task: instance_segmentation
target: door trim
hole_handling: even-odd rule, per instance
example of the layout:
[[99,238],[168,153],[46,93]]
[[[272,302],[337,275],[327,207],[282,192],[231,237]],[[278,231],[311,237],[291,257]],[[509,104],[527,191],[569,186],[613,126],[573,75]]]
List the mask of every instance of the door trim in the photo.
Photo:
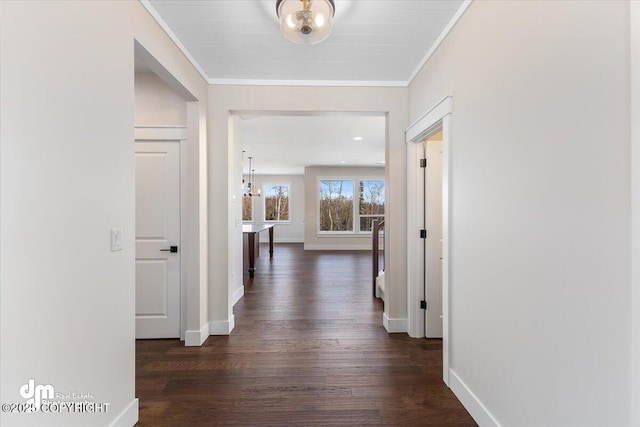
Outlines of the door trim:
[[188,134],[186,126],[161,126],[151,127],[135,126],[135,142],[156,141],[154,142],[173,141],[178,141],[179,145],[180,161],[179,159],[180,177],[180,240],[179,244],[180,268],[180,339],[184,342],[187,322],[186,270],[187,255],[184,250],[187,246],[186,225],[187,212],[185,198],[187,187],[186,165],[187,157],[187,136]]
[[443,381],[449,386],[449,371],[450,349],[449,331],[450,325],[450,302],[449,298],[450,284],[450,260],[451,250],[450,246],[451,190],[451,126],[453,99],[450,95],[440,101],[405,131],[405,141],[407,145],[407,290],[408,333],[412,337],[425,337],[424,326],[420,304],[422,292],[422,284],[419,280],[422,276],[421,246],[422,240],[419,235],[421,213],[418,198],[409,196],[416,193],[420,190],[418,181],[421,142],[430,135],[441,129],[443,133],[442,178],[442,211],[443,263],[442,267],[443,331]]

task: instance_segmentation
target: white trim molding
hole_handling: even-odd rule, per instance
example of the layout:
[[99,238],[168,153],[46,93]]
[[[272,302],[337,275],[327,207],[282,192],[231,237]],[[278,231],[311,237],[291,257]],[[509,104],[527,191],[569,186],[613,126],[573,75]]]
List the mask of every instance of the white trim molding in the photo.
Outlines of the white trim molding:
[[242,286],[235,292],[234,293],[232,297],[232,306],[236,306],[235,305],[244,295],[245,289],[244,285],[240,285]]
[[406,140],[407,143],[419,142],[439,127],[439,121],[448,114],[451,114],[453,109],[453,100],[452,96],[446,96],[437,103],[419,118],[405,130]]
[[[304,238],[302,237],[274,237],[274,243],[304,243]],[[261,238],[260,243],[267,243],[269,242],[268,237],[268,235]]]
[[[371,250],[371,244],[366,245],[305,245],[303,250],[343,250],[347,251],[356,250]],[[370,235],[369,238],[370,241]],[[362,236],[365,237],[367,236]]]
[[139,418],[139,401],[136,397],[116,418],[108,427],[132,427],[138,422]]
[[228,320],[224,321],[213,321],[209,322],[209,335],[229,335],[235,327],[235,321],[233,313]]
[[454,393],[479,426],[484,427],[503,427],[471,390],[452,369],[450,372],[450,387]]
[[208,83],[212,85],[226,85],[249,86],[289,86],[312,87],[408,87],[408,81],[369,81],[347,80],[286,80],[240,79],[207,79]]
[[465,0],[447,25],[440,34],[429,50],[415,69],[408,79],[407,86],[409,85],[432,56],[443,42],[469,7],[473,0]]
[[[449,300],[451,253],[450,246],[451,190],[451,124],[453,109],[453,100],[451,96],[446,96],[405,131],[407,147],[407,194],[418,194],[420,185],[418,180],[420,152],[415,146],[439,129],[443,131],[442,142],[442,255],[442,302],[443,324],[443,380],[448,386],[449,382],[449,353],[450,304]],[[408,322],[407,329],[411,337],[424,337],[424,322],[420,303],[423,293],[423,241],[419,236],[418,232],[422,227],[420,219],[424,206],[418,205],[425,202],[422,198],[413,197],[407,199],[407,304]]]
[[471,4],[473,0],[465,0],[459,8],[406,81],[385,80],[381,81],[339,80],[298,80],[276,79],[239,79],[209,78],[204,70],[153,6],[149,0],[139,0],[142,5],[199,73],[210,85],[233,85],[256,86],[282,86],[349,87],[408,87],[415,77],[429,60],[446,38]]
[[407,318],[389,318],[385,312],[383,315],[383,325],[388,333],[407,333]]
[[209,329],[209,323],[205,323],[200,330],[189,330],[185,331],[185,346],[200,346],[203,344],[210,334]]
[[164,31],[173,42],[184,55],[203,78],[204,80],[208,80],[208,77],[205,72],[172,30],[148,0],[139,0],[142,5]]

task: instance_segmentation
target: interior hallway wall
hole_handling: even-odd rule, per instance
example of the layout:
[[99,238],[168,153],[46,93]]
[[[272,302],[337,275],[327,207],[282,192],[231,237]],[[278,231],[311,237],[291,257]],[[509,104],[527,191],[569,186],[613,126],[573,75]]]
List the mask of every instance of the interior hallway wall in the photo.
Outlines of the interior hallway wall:
[[[201,118],[206,116],[207,84],[139,2],[0,2],[0,228],[0,284],[0,360],[1,394],[3,402],[25,402],[18,391],[31,377],[39,384],[52,384],[57,392],[84,392],[94,394],[96,402],[110,403],[108,412],[88,414],[0,413],[1,426],[74,426],[134,425],[137,415],[134,384],[135,370],[134,311],[134,38],[153,54],[185,87],[201,100]],[[123,229],[122,251],[110,252],[110,229]],[[193,170],[198,195],[198,157]]]
[[470,406],[482,426],[630,426],[630,273],[629,2],[490,2],[476,1],[471,6],[410,86],[410,117],[413,122],[445,96],[453,95],[451,155],[451,367],[454,387],[470,404],[472,391],[489,415],[474,403]]
[[187,126],[187,101],[179,94],[165,83],[154,72],[135,72],[135,126]]

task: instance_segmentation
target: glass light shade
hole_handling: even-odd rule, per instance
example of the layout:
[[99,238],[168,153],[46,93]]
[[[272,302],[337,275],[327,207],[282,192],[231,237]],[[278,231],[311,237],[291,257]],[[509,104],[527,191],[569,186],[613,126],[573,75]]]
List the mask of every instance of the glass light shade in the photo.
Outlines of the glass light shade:
[[301,0],[278,0],[276,6],[280,24],[281,31],[286,38],[291,41],[300,44],[312,44],[320,42],[326,39],[331,32],[332,24],[332,20],[334,13],[334,5],[333,0],[308,0],[308,9],[304,8],[305,2]]

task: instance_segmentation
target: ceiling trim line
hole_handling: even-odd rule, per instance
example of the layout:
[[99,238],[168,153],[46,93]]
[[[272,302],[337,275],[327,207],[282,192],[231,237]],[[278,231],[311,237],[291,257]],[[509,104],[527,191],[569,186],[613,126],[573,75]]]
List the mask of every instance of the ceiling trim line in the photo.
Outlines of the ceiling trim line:
[[213,78],[207,80],[210,85],[216,85],[273,86],[311,86],[334,87],[408,87],[408,81],[368,81],[346,80],[284,80],[250,79],[219,79]]
[[188,60],[197,71],[198,71],[205,81],[209,80],[207,75],[187,49],[182,43],[177,36],[170,28],[157,11],[148,0],[138,0],[152,17]]
[[411,84],[414,79],[438,48],[440,46],[471,4],[474,0],[465,0],[447,25],[440,34],[429,50],[408,79],[407,86]]

